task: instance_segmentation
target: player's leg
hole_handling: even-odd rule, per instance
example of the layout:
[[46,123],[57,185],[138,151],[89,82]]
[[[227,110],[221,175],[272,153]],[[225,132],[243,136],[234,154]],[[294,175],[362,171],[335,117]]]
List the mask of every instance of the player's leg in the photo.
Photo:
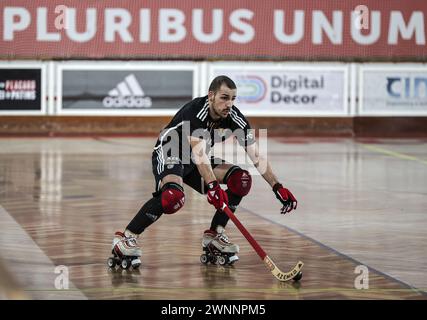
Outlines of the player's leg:
[[[228,205],[232,212],[235,212],[243,197],[249,193],[252,184],[252,180],[251,176],[247,170],[244,170],[238,166],[227,163],[223,163],[214,167],[213,171],[219,182],[227,185],[226,193],[228,194],[229,205]],[[225,228],[230,218],[220,210],[217,210],[212,220],[210,229],[215,230],[219,227]]]
[[[228,196],[228,205],[231,210],[235,212],[243,197],[248,194],[251,187],[251,177],[247,171],[237,166],[223,162],[216,165],[214,164],[219,162],[217,158],[213,165],[213,171],[219,182],[227,185],[226,192]],[[227,215],[221,210],[217,210],[215,213],[211,223],[210,229],[206,230],[203,237],[203,242],[204,246],[209,246],[209,244],[214,244],[216,248],[226,253],[225,262],[232,263],[238,260],[237,253],[240,251],[238,245],[232,243],[225,234],[225,228],[229,219]]]
[[[239,259],[236,254],[240,251],[238,245],[232,243],[225,234],[224,228],[228,221],[228,215],[217,209],[211,224],[211,228],[205,231],[203,237],[202,244],[204,252],[201,257],[202,263],[213,262],[219,262],[220,264],[233,263]],[[242,197],[242,192],[235,188],[237,173],[240,168],[226,163],[219,159],[211,159],[213,170],[215,175],[220,183],[227,183],[227,180],[230,181],[230,186],[226,191],[229,197],[229,206],[235,209],[240,202]],[[202,194],[206,193],[207,187],[204,181],[196,168],[184,176],[184,182],[195,190]],[[247,184],[250,180],[243,178],[246,189],[251,187]],[[228,176],[231,176],[234,171],[233,178],[228,180]]]
[[139,211],[127,226],[125,233],[127,233],[138,236],[148,227],[160,218],[163,213],[168,214],[173,214],[183,207],[185,199],[182,184],[183,184],[181,176],[174,174],[170,174],[165,176],[159,181],[157,190],[153,193],[153,197],[144,204]]
[[155,177],[156,187],[156,191],[152,194],[152,198],[147,201],[141,208],[135,216],[129,223],[124,232],[116,232],[113,242],[113,254],[119,257],[125,257],[129,256],[136,257],[141,257],[141,250],[137,243],[137,239],[144,230],[160,218],[163,213],[170,214],[177,212],[184,204],[185,198],[182,186],[183,167],[180,163],[164,165],[158,164],[161,158],[157,156],[157,153],[153,153],[153,173]]

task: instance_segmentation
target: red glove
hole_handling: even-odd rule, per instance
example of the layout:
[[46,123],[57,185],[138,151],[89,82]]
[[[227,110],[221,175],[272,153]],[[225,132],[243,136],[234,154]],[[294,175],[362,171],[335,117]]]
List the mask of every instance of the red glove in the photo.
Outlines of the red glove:
[[296,199],[290,191],[282,186],[282,184],[278,183],[276,183],[273,187],[273,192],[274,192],[276,196],[283,205],[282,209],[281,210],[281,214],[285,214],[297,208],[297,201]]
[[227,206],[228,204],[228,197],[226,193],[220,186],[218,182],[214,180],[214,181],[211,182],[207,184],[208,188],[207,195],[208,202],[213,205],[216,209],[222,209],[224,202]]

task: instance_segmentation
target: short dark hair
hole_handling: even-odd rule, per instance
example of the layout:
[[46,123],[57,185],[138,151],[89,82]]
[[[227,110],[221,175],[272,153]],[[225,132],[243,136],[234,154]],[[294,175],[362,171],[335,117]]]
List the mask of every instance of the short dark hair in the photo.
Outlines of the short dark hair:
[[236,85],[233,80],[232,80],[228,77],[224,75],[220,75],[220,76],[215,77],[212,81],[209,87],[209,91],[216,92],[219,90],[223,83],[224,84],[229,88],[231,89],[235,89],[237,88]]

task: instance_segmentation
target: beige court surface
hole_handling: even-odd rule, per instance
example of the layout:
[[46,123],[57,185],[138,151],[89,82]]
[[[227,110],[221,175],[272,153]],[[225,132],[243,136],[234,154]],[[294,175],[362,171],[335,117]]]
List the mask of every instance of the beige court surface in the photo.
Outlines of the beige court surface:
[[[276,175],[298,198],[298,210],[284,216],[279,213],[280,204],[261,177],[254,175],[254,181],[250,194],[244,198],[236,213],[239,219],[283,272],[289,269],[300,259],[305,263],[302,280],[297,283],[280,283],[272,275],[231,221],[226,229],[231,240],[240,245],[240,260],[233,266],[203,265],[199,262],[202,232],[209,227],[214,210],[204,197],[185,185],[186,201],[184,208],[174,215],[164,215],[143,234],[139,241],[143,249],[142,265],[139,270],[109,269],[106,264],[114,231],[123,229],[153,192],[154,184],[151,169],[151,154],[156,138],[26,138],[0,139],[0,289],[0,298],[9,299],[320,299],[427,299],[427,142],[422,140],[374,140],[295,138],[269,138],[266,149]],[[251,170],[251,165],[239,163]]]

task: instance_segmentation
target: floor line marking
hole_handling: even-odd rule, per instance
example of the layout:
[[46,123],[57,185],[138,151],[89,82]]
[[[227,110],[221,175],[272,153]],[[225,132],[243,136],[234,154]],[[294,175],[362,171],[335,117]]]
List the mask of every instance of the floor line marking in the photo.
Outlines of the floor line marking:
[[393,151],[376,146],[364,144],[362,143],[357,143],[360,145],[364,148],[373,151],[387,155],[397,158],[405,160],[409,160],[421,163],[425,165],[427,165],[427,161],[416,157]]
[[[283,288],[279,287],[275,288],[255,288],[233,287],[209,288],[198,287],[164,288],[155,288],[133,287],[122,287],[118,288],[110,287],[93,287],[81,289],[69,289],[69,291],[113,291],[131,290],[142,291],[160,291],[158,292],[167,291],[216,291],[220,292],[237,291],[258,291],[262,292],[267,291],[279,291],[283,289],[288,289],[292,286],[292,282],[287,285],[284,285]],[[399,289],[395,288],[376,288],[362,289],[339,287],[331,287],[327,288],[294,288],[298,290],[311,291],[334,291],[338,290],[343,291],[354,291],[354,290],[362,292],[367,291],[379,291],[402,292],[413,291],[412,289],[408,289],[402,288]],[[44,289],[26,289],[25,291],[31,292],[32,291],[55,291],[66,293],[68,290]]]
[[256,216],[262,219],[282,227],[293,233],[297,234],[303,238],[315,243],[321,247],[330,251],[331,251],[339,256],[348,260],[358,265],[363,265],[374,272],[388,279],[396,282],[406,287],[410,290],[414,291],[424,296],[427,296],[427,292],[419,288],[417,288],[407,283],[395,278],[372,267],[333,248],[313,238],[285,225],[268,218],[256,213],[253,211],[241,206],[240,208],[251,214]]
[[[13,266],[7,269],[15,278],[18,284],[22,286],[22,290],[28,292],[25,287],[38,287],[45,288],[50,285],[53,290],[49,291],[33,291],[34,295],[30,298],[38,300],[63,298],[66,299],[74,299],[83,300],[88,298],[82,292],[75,287],[71,280],[69,280],[69,290],[65,289],[59,290],[55,288],[55,279],[60,275],[55,273],[55,265],[31,237],[11,215],[0,205],[0,246],[2,250],[1,254],[6,266]],[[19,244],[19,253],[16,249],[16,244]]]

